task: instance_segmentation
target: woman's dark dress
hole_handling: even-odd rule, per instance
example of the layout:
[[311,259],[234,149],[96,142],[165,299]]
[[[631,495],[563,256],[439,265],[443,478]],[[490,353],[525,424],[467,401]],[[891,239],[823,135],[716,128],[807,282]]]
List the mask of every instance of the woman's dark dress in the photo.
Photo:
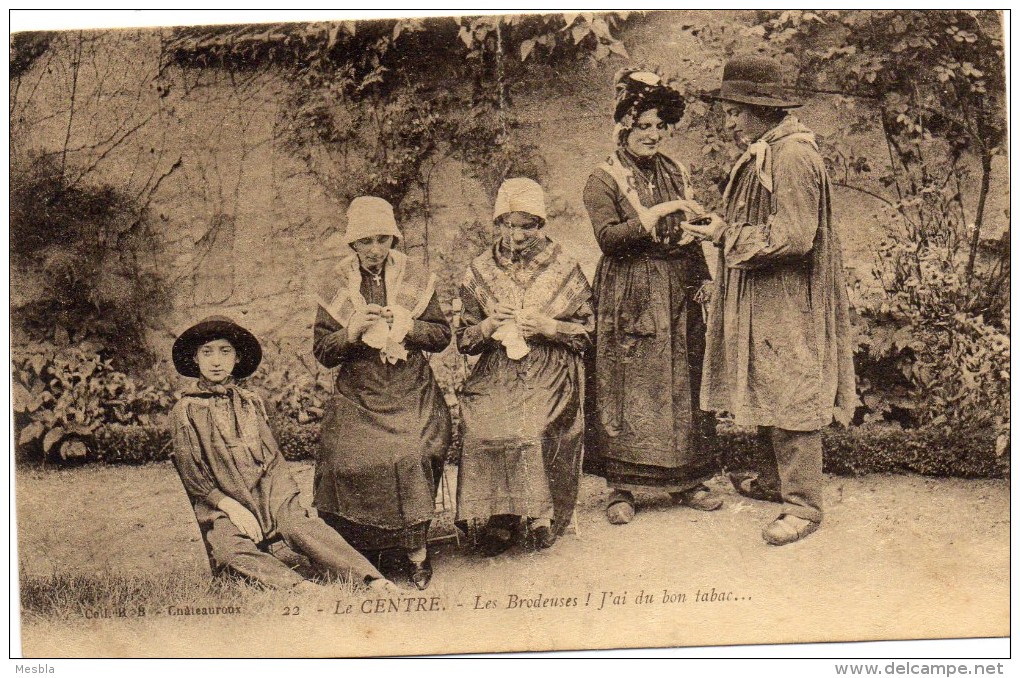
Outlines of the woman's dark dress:
[[[456,331],[459,351],[480,357],[460,393],[464,427],[463,450],[458,478],[457,515],[458,521],[485,520],[493,516],[509,515],[551,519],[554,532],[558,534],[569,524],[576,504],[582,456],[584,371],[582,354],[589,346],[593,326],[590,287],[578,265],[556,244],[542,238],[521,255],[509,256],[497,246],[474,261],[459,294],[463,303],[462,326]],[[536,337],[527,340],[531,351],[519,360],[511,360],[501,342],[484,336],[478,326],[488,315],[485,308],[496,302],[528,307],[537,305],[543,313],[556,319],[558,330],[554,338]]]
[[[642,228],[637,214],[615,180],[604,168],[594,170],[584,190],[584,201],[603,255],[596,270],[594,289],[597,317],[593,416],[589,417],[589,469],[605,477],[611,486],[621,489],[657,488],[672,491],[688,490],[712,476],[716,467],[705,440],[714,433],[714,420],[700,410],[698,401],[705,344],[705,324],[701,307],[693,298],[709,275],[703,252],[698,243],[676,246],[653,241]],[[685,173],[679,165],[661,154],[643,161],[621,149],[610,159],[632,168],[637,192],[644,207],[691,195]],[[664,227],[680,217],[671,216],[659,221]]]
[[[405,338],[408,360],[392,364],[381,360],[379,350],[348,338],[347,331],[320,307],[314,327],[314,354],[325,367],[338,367],[335,382],[335,394],[327,408],[321,431],[320,452],[315,471],[314,508],[350,543],[363,552],[397,548],[412,550],[425,546],[438,482],[451,436],[450,414],[424,352],[440,352],[450,343],[451,330],[434,295]],[[363,272],[360,290],[366,302],[386,306],[385,283]]]

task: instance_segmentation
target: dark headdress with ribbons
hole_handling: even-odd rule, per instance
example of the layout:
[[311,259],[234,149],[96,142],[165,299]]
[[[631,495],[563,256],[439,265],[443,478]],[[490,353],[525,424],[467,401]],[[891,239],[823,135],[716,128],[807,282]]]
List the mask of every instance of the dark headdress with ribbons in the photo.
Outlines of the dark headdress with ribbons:
[[625,68],[617,72],[614,79],[616,91],[616,103],[613,120],[621,124],[628,115],[633,120],[648,110],[657,109],[660,118],[668,124],[676,124],[682,118],[685,108],[685,102],[680,92],[666,85],[659,74],[647,69],[639,68]]

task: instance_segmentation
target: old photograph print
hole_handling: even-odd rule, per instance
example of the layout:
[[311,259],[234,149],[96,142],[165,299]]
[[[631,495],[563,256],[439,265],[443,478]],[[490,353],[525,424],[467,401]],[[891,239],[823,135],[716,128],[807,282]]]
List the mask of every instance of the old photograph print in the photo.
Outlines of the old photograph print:
[[10,36],[10,324],[20,627],[24,657],[346,657],[781,644],[889,640],[1009,636],[1010,227],[1003,14],[986,10],[599,11],[595,12],[321,21],[12,32]]

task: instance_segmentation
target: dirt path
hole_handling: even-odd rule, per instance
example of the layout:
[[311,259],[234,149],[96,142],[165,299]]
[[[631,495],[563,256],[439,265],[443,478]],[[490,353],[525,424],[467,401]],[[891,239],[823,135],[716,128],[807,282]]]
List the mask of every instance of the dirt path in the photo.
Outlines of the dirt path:
[[[637,519],[628,526],[610,526],[600,512],[605,493],[601,479],[584,477],[576,533],[570,532],[546,553],[515,550],[490,560],[450,543],[435,546],[436,579],[428,593],[440,597],[445,611],[423,627],[420,616],[357,614],[350,618],[322,615],[277,626],[256,618],[218,619],[211,635],[211,620],[156,620],[142,638],[135,623],[30,624],[23,631],[26,654],[76,653],[95,647],[97,632],[112,654],[188,653],[199,654],[364,654],[405,651],[461,651],[756,643],[763,642],[1001,636],[1009,634],[1009,488],[1007,482],[871,475],[863,478],[828,477],[826,491],[828,511],[824,528],[804,542],[783,548],[768,547],[760,540],[760,528],[775,515],[775,506],[743,499],[718,482],[718,489],[728,492],[726,507],[711,515],[671,506],[666,495],[642,497]],[[72,572],[205,572],[205,558],[193,517],[171,465],[159,464],[141,467],[93,467],[58,471],[21,470],[17,476],[19,556],[23,577]],[[576,599],[576,607],[512,608],[512,595],[519,600]],[[311,487],[311,465],[292,465],[304,491]],[[276,650],[280,632],[302,638],[299,644]],[[495,609],[474,611],[475,602],[494,601]],[[223,644],[243,630],[243,644]]]

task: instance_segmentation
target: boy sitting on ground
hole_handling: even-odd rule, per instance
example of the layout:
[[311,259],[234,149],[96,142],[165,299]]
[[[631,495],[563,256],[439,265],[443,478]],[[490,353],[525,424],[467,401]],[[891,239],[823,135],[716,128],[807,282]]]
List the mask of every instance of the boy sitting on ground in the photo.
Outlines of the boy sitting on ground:
[[228,571],[273,588],[303,588],[316,586],[265,550],[269,543],[278,539],[322,568],[379,590],[395,590],[395,586],[320,518],[311,515],[298,501],[299,488],[290,474],[269,427],[265,407],[258,395],[236,384],[256,371],[263,353],[256,336],[223,316],[212,316],[191,327],[178,337],[172,349],[173,364],[181,375],[199,378],[196,389],[186,392],[171,412],[174,450],[172,459],[192,503],[214,573]]

